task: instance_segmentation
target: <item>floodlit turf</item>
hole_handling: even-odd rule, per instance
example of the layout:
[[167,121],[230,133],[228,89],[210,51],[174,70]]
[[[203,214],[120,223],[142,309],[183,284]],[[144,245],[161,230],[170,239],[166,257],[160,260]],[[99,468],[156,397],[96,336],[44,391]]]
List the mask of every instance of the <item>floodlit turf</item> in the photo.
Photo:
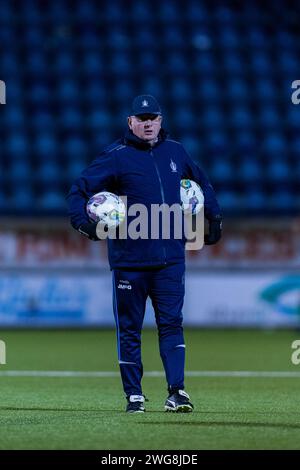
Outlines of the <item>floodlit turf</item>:
[[[119,377],[6,377],[0,375],[1,402],[0,407],[0,449],[180,449],[300,449],[300,378],[264,377],[187,377],[186,388],[195,406],[195,412],[181,415],[165,413],[162,408],[166,397],[166,385],[163,377],[147,377],[143,379],[144,392],[150,400],[146,405],[147,414],[125,415],[125,402]],[[11,370],[60,371],[118,371],[116,360],[115,333],[110,331],[2,331],[0,338],[6,342],[7,352],[7,365],[0,365],[0,373]],[[291,344],[294,339],[300,339],[300,332],[225,331],[186,330],[187,354],[187,371],[287,371],[300,372],[300,367],[291,363]],[[143,334],[143,354],[145,371],[162,370],[158,352],[156,332],[147,330]]]

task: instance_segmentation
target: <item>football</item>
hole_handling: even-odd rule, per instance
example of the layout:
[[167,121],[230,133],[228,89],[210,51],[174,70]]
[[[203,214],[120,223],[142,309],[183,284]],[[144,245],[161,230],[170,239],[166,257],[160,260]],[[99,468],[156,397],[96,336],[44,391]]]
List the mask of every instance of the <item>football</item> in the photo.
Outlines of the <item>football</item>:
[[87,204],[87,213],[91,221],[96,222],[101,222],[109,228],[114,228],[120,225],[124,221],[126,213],[126,208],[124,203],[120,197],[110,192],[103,191],[96,194],[92,196],[89,200]]
[[195,182],[191,180],[187,179],[183,179],[180,183],[180,188],[181,204],[184,214],[194,215],[200,212],[203,207],[204,203],[204,196],[201,187]]

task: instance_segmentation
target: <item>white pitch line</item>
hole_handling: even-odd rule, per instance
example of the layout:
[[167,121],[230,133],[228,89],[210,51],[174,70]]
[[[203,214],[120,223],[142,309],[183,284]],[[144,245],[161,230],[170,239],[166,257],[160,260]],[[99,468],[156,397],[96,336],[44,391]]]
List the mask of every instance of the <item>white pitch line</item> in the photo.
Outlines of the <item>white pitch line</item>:
[[[0,371],[0,377],[72,377],[97,378],[114,377],[118,377],[120,376],[119,372],[113,371],[37,371],[31,370],[27,371],[23,370],[9,370],[5,371]],[[185,371],[185,377],[234,377],[275,378],[300,378],[300,372],[292,371]],[[144,377],[164,377],[165,375],[163,371],[149,371],[144,373]]]

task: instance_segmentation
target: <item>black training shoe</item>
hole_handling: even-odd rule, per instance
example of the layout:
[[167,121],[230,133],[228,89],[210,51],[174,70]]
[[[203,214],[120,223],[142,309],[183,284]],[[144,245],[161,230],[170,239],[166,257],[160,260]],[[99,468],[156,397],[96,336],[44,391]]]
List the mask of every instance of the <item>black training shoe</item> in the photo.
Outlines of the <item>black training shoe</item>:
[[128,405],[127,403],[126,412],[129,413],[144,413],[145,411],[144,405],[145,397],[142,395],[131,395],[127,397]]
[[171,394],[167,399],[165,403],[165,411],[168,412],[178,412],[185,413],[192,412],[194,408],[193,404],[190,402],[190,398],[188,394],[183,390],[177,390],[177,391]]

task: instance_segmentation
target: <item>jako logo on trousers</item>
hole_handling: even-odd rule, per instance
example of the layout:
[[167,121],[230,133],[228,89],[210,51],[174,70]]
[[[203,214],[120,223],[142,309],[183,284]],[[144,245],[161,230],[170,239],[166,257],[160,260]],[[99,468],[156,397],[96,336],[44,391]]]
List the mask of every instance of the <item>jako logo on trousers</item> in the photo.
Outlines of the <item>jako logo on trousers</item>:
[[130,285],[123,284],[119,283],[118,285],[118,289],[126,289],[131,290],[132,288],[132,286]]

